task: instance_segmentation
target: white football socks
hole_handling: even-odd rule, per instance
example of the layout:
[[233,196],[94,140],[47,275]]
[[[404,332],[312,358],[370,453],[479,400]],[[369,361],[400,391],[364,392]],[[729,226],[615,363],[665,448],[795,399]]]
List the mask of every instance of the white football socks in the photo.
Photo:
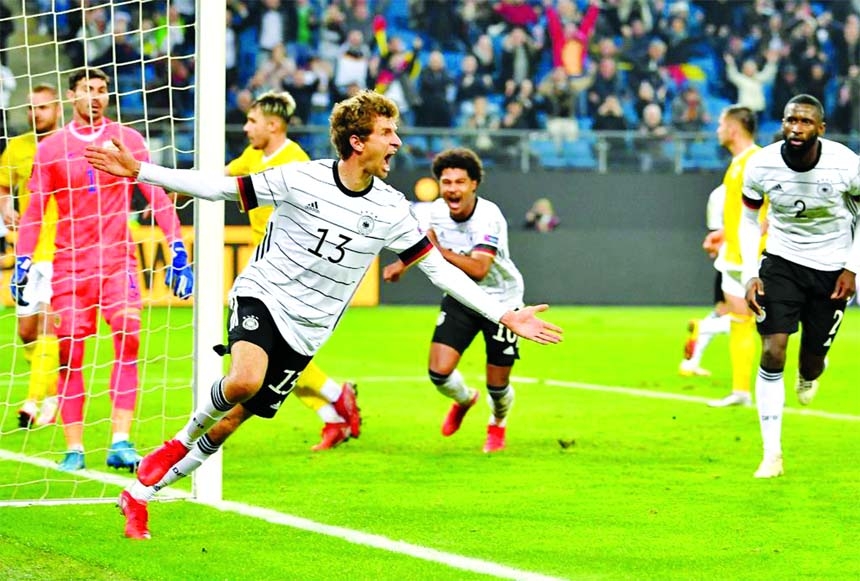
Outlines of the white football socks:
[[782,455],[781,440],[782,417],[785,401],[785,389],[782,371],[776,372],[769,372],[759,367],[755,385],[756,406],[758,411],[764,454],[765,458],[773,458]]
[[490,419],[491,424],[504,427],[506,418],[514,402],[515,394],[513,387],[510,384],[501,389],[492,389],[488,387],[487,401],[492,412]]
[[184,445],[189,448],[212,427],[215,423],[226,415],[235,405],[227,400],[223,392],[223,378],[214,383],[208,397],[201,400],[191,418],[181,430],[177,433],[176,438]]
[[710,315],[702,319],[698,324],[698,334],[692,356],[690,359],[692,367],[699,367],[702,358],[708,345],[713,337],[718,334],[725,334],[729,333],[731,320],[730,315],[717,316],[713,311]]
[[458,404],[467,404],[473,395],[473,391],[468,388],[459,370],[455,369],[442,384],[436,386],[439,392],[449,398],[454,399]]

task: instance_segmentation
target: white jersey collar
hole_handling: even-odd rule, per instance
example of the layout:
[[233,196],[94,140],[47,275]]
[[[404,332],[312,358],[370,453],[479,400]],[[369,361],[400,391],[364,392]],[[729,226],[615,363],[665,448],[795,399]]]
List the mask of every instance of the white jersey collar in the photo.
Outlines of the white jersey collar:
[[90,142],[96,141],[104,132],[108,124],[107,119],[103,119],[101,124],[96,128],[91,128],[93,129],[91,133],[81,133],[74,121],[73,121],[68,124],[69,130],[75,137],[83,141]]

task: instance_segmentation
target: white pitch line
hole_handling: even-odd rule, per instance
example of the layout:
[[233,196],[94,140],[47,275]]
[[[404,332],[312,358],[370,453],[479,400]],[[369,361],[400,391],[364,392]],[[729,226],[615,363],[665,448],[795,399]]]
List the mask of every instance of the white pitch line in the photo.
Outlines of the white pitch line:
[[[544,380],[545,384],[570,389],[577,389],[609,393],[614,393],[654,399],[665,399],[705,404],[712,399],[698,396],[693,396],[618,386],[608,386],[557,380]],[[836,413],[818,410],[785,407],[783,413],[835,420],[849,421],[856,422],[860,421],[860,416],[849,414]]]
[[[401,541],[397,541],[383,536],[326,524],[264,508],[232,501],[222,501],[205,503],[194,500],[188,492],[167,490],[161,491],[174,499],[185,498],[199,504],[288,527],[339,538],[352,543],[376,548],[442,564],[450,567],[482,574],[493,575],[499,578],[527,581],[561,581],[560,579],[483,560],[449,553]],[[513,382],[534,384],[543,383],[550,386],[657,399],[680,401],[705,405],[709,398],[619,386],[609,386],[568,381],[522,377],[512,377]],[[836,420],[860,421],[860,416],[805,409],[785,408],[785,413]],[[124,487],[132,482],[131,478],[89,470],[74,473],[92,480]],[[356,378],[363,383],[423,382],[427,380],[425,376],[369,376]],[[0,460],[12,460],[50,468],[56,465],[46,460],[0,450]],[[3,502],[1,506],[30,506],[36,502],[14,502]],[[68,504],[68,501],[38,501],[37,504]],[[100,499],[92,502],[108,502]]]
[[[560,380],[511,376],[512,383],[543,384],[568,389],[575,389],[608,393],[614,393],[636,397],[680,401],[699,404],[707,404],[712,398],[620,386],[612,386]],[[860,416],[856,415],[831,412],[806,408],[795,408],[785,407],[783,413],[803,416],[854,422],[860,422]],[[359,382],[371,383],[408,382],[429,381],[425,376],[411,376],[391,377],[379,376],[375,377],[358,378]]]
[[445,552],[401,541],[393,540],[383,536],[320,523],[311,520],[282,513],[272,510],[230,501],[222,501],[206,504],[218,509],[264,520],[273,523],[342,539],[355,544],[368,546],[421,559],[480,574],[493,575],[499,578],[526,581],[561,581],[561,579],[518,569],[483,560]]
[[[168,496],[162,500],[184,499],[225,512],[230,512],[287,527],[338,538],[354,544],[362,545],[437,563],[457,569],[518,581],[564,581],[563,579],[510,567],[489,561],[463,556],[388,538],[384,536],[327,524],[265,508],[233,501],[200,502],[194,499],[188,491],[165,489],[158,493]],[[115,503],[116,499],[57,500],[0,501],[0,507],[56,506],[74,504],[102,504]],[[125,488],[133,482],[133,478],[92,470],[74,471],[74,476]],[[57,463],[40,458],[36,458],[0,449],[0,460],[20,462],[48,469],[55,469]]]

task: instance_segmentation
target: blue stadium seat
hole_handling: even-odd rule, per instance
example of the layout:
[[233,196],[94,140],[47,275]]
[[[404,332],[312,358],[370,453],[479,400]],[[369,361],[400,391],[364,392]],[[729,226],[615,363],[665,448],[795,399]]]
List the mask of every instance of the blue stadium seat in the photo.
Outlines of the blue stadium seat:
[[561,151],[553,140],[544,138],[535,138],[530,141],[531,153],[538,161],[543,168],[550,169],[557,169],[565,167],[565,158]]
[[187,128],[178,129],[175,133],[173,146],[175,151],[176,161],[176,167],[180,169],[188,169],[193,167],[194,163],[194,134],[193,130],[190,126]]
[[120,111],[124,118],[142,118],[145,113],[145,108],[142,95],[142,91],[134,91],[132,92],[119,94],[118,99],[118,110]]
[[409,28],[409,10],[410,2],[398,0],[393,2],[388,2],[385,11],[384,15],[387,21],[388,26],[392,26],[405,29]]
[[705,107],[713,119],[717,119],[722,111],[724,109],[732,105],[731,101],[727,99],[710,95],[703,95]]
[[567,167],[578,169],[597,169],[597,160],[594,154],[595,137],[589,135],[581,135],[578,139],[564,143],[563,147],[564,157]]
[[759,124],[756,137],[757,142],[762,145],[766,145],[772,142],[774,136],[781,132],[782,124],[780,120],[764,120]]
[[454,75],[458,75],[461,69],[461,65],[462,61],[465,56],[465,53],[456,51],[445,51],[443,54],[448,71]]
[[559,149],[555,141],[545,137],[535,138],[530,141],[531,154],[536,158],[541,166],[546,169],[597,169],[597,162],[593,150],[595,141],[593,136],[581,136],[578,140],[564,142]]
[[682,164],[683,170],[716,170],[723,169],[726,164],[721,158],[715,141],[708,140],[706,141],[694,141],[686,143],[686,148]]

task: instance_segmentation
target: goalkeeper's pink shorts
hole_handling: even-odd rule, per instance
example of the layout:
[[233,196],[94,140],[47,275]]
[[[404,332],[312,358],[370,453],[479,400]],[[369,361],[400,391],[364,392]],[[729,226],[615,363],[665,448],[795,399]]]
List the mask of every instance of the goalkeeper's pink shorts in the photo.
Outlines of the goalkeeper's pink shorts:
[[109,323],[116,314],[130,309],[139,311],[142,307],[141,292],[138,282],[137,273],[132,270],[120,271],[111,274],[103,273],[73,273],[55,270],[52,282],[53,289],[52,308],[54,319],[55,331],[58,336],[82,337],[95,334],[97,327],[97,316],[100,311],[105,321]]

